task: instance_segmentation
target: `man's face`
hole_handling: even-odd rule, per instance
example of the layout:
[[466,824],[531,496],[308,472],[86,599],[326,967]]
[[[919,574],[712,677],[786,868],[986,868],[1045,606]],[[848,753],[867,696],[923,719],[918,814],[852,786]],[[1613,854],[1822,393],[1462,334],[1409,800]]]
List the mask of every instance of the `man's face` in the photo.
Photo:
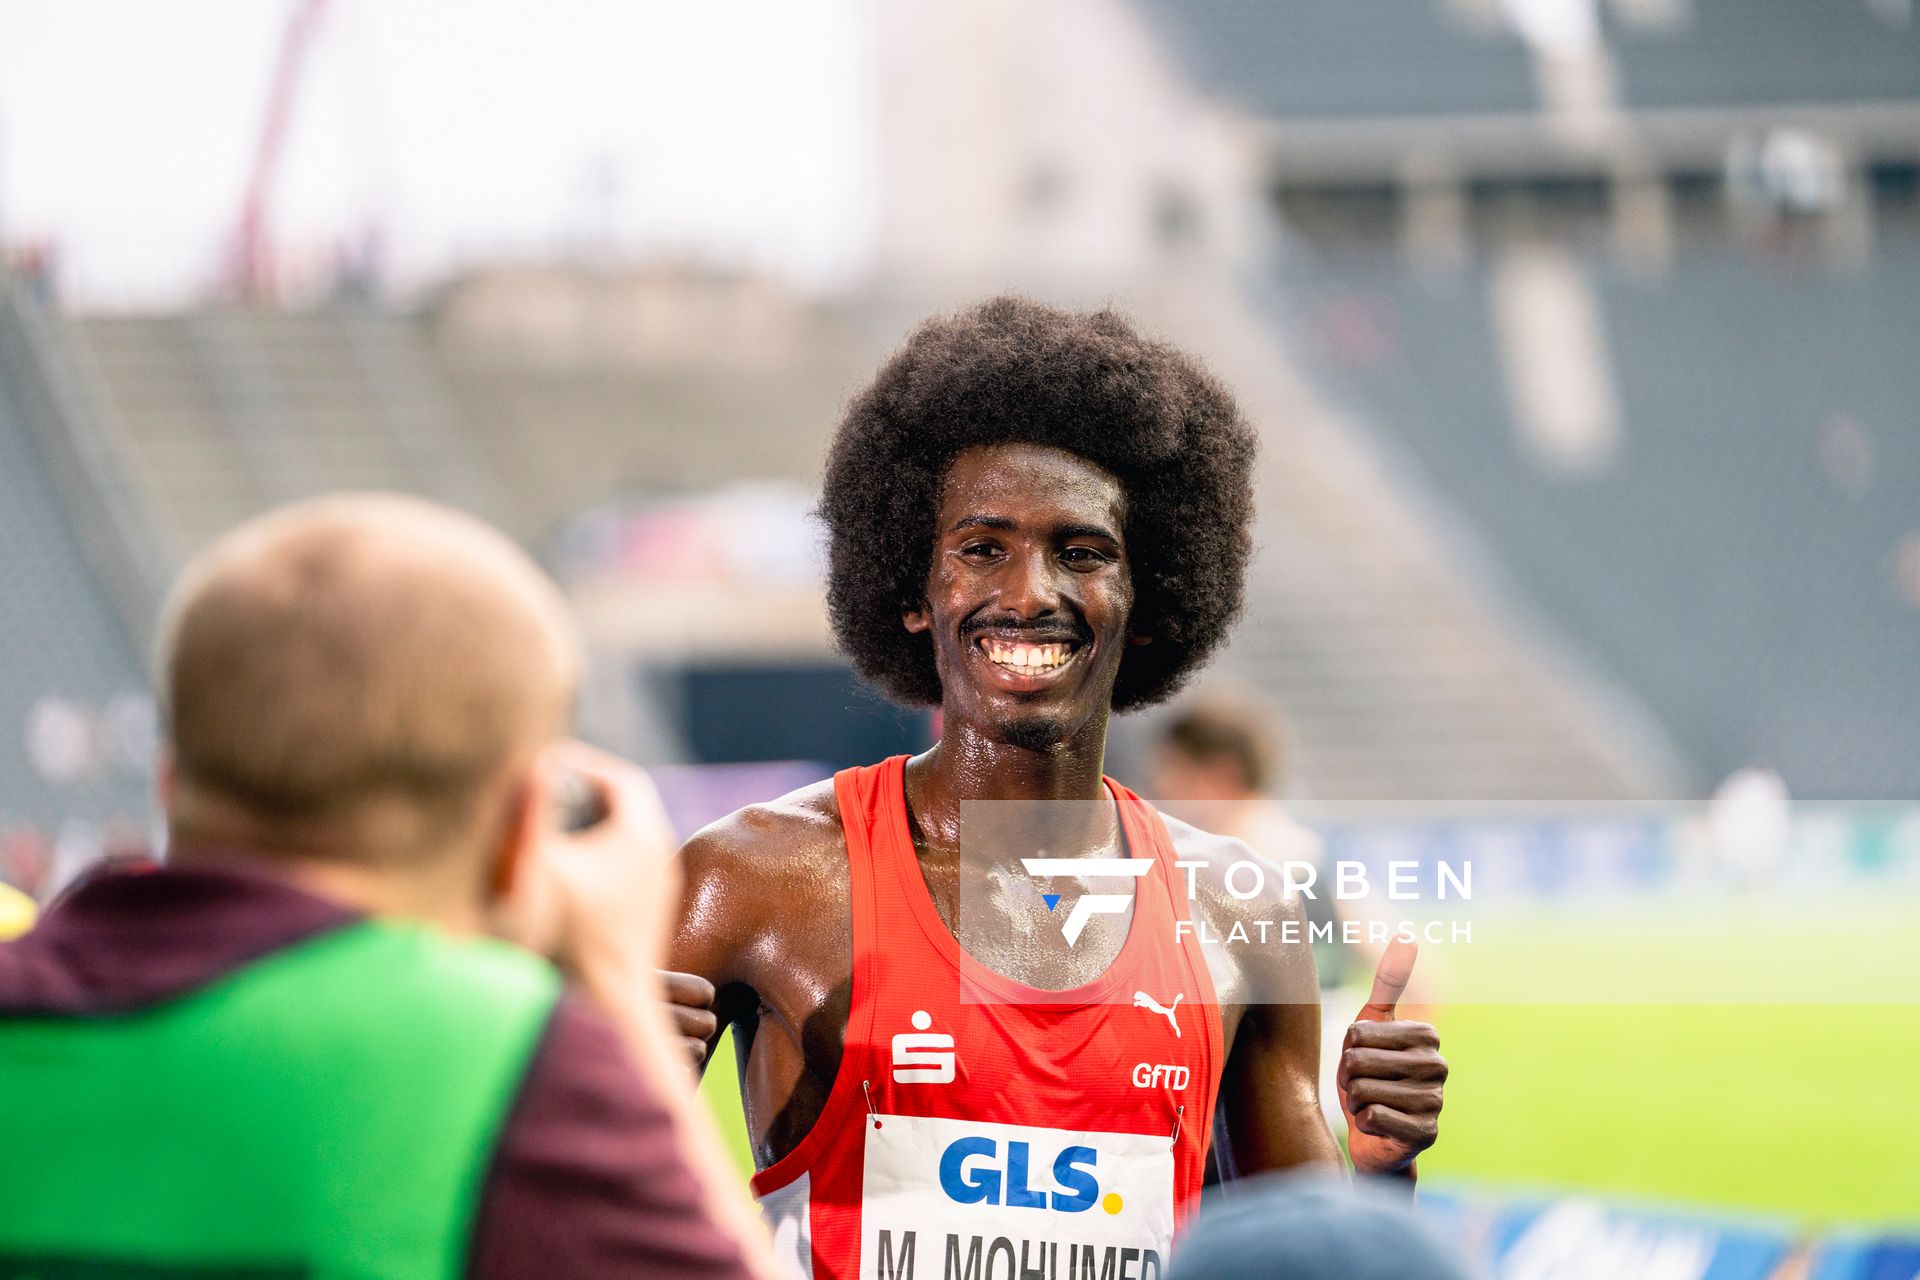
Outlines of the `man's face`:
[[1123,539],[1125,500],[1121,482],[1100,467],[1062,449],[1024,444],[978,446],[957,456],[944,479],[924,606],[903,615],[908,630],[932,635],[945,716],[975,724],[995,739],[1036,750],[1061,743],[1107,712],[1125,647],[1134,591]]

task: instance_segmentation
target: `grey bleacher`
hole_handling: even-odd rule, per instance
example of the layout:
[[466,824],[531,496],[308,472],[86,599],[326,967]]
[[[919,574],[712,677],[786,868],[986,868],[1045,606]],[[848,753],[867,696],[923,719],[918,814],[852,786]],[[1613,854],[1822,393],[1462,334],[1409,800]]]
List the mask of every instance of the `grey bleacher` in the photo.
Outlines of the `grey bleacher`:
[[498,518],[501,501],[417,323],[410,318],[357,307],[332,307],[309,311],[215,308],[178,315],[91,318],[74,322],[73,335],[104,393],[110,423],[129,461],[129,472],[141,478],[178,559],[242,518],[285,501],[337,489],[381,489],[421,493]]
[[1606,32],[1623,104],[1631,108],[1777,106],[1920,100],[1920,13],[1911,13],[1906,20],[1888,16],[1897,6],[1863,0],[1689,0],[1685,19],[1672,27],[1610,22]]
[[497,474],[512,476],[513,524],[536,539],[578,513],[619,494],[698,491],[752,478],[813,476],[854,371],[829,369],[780,379],[714,372],[596,368],[555,371],[504,360],[480,360],[451,354],[444,369],[481,454]]
[[1305,120],[1528,112],[1538,106],[1530,51],[1515,33],[1496,22],[1466,22],[1443,0],[1137,0],[1138,9],[1195,81],[1264,119]]
[[705,361],[582,361],[564,368],[490,343],[476,344],[442,332],[437,338],[439,368],[469,429],[477,454],[494,475],[511,478],[509,526],[535,543],[582,511],[620,495],[695,492],[753,479],[794,479],[812,485],[847,396],[867,378],[885,350],[834,313],[810,314],[799,330],[797,349],[771,366],[730,359],[724,351]]
[[[1894,551],[1920,524],[1920,247],[1886,252],[1860,277],[1727,256],[1685,256],[1663,280],[1645,281],[1599,261],[1591,262],[1624,419],[1624,437],[1613,465],[1591,474],[1553,475],[1536,465],[1514,431],[1505,396],[1484,268],[1442,279],[1410,277],[1385,264],[1352,260],[1295,267],[1288,276],[1296,323],[1309,338],[1331,307],[1363,308],[1390,343],[1378,364],[1322,362],[1321,375],[1349,395],[1374,426],[1403,446],[1432,485],[1469,521],[1527,600],[1658,716],[1705,786],[1744,764],[1772,764],[1800,795],[1832,799],[1913,797],[1920,783],[1920,608],[1899,595]],[[1850,418],[1872,455],[1864,477],[1838,478],[1822,468],[1822,435]]]
[[1424,487],[1356,438],[1357,418],[1308,380],[1302,333],[1273,333],[1273,317],[1242,299],[1167,306],[1138,295],[1127,306],[1144,324],[1203,356],[1261,431],[1255,559],[1249,570],[1245,615],[1219,660],[1200,682],[1251,690],[1283,713],[1291,732],[1290,770],[1318,813],[1377,812],[1382,805],[1414,809],[1602,808],[1657,800],[1683,791],[1657,734],[1579,668],[1578,655],[1515,614],[1498,578],[1467,558]]
[[96,724],[117,699],[143,700],[147,686],[139,655],[108,594],[88,564],[73,518],[25,415],[31,409],[0,365],[0,720],[0,827],[23,821],[50,832],[69,820],[100,822],[118,818],[143,820],[150,807],[150,775],[145,758],[109,751],[70,780],[49,779],[36,767],[28,749],[28,728],[37,703],[48,696],[63,699]]

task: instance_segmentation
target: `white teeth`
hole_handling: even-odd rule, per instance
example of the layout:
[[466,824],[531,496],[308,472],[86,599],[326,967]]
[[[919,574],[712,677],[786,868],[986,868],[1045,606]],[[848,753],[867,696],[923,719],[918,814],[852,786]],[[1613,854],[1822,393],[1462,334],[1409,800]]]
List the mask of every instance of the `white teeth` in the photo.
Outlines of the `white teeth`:
[[1030,675],[1043,673],[1063,665],[1071,657],[1072,647],[1065,644],[1038,644],[1008,643],[992,639],[982,639],[981,648],[993,662],[1017,673]]

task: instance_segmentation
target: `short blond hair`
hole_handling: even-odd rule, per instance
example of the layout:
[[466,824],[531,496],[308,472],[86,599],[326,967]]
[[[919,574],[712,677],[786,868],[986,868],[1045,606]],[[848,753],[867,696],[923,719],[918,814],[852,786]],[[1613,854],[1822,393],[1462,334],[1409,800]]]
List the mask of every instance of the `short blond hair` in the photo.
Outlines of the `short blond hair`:
[[459,830],[492,778],[563,731],[577,671],[577,649],[558,590],[532,560],[506,537],[472,517],[412,497],[347,493],[294,504],[244,524],[216,541],[181,575],[163,613],[158,650],[160,694],[178,787],[217,799],[271,825],[351,828],[357,815],[377,811],[413,815],[418,834]]

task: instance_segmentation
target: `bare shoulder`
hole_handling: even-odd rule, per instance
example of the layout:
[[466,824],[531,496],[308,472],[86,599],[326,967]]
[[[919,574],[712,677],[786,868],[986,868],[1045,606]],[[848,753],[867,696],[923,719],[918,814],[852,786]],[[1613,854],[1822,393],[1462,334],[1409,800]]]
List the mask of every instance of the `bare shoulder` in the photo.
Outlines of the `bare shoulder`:
[[1224,920],[1262,918],[1304,918],[1303,903],[1298,892],[1290,892],[1284,867],[1239,838],[1206,831],[1173,817],[1162,814],[1179,860],[1190,867],[1194,903],[1204,906],[1210,917]]
[[845,880],[846,843],[830,778],[789,793],[771,801],[742,808],[700,830],[686,842],[680,855],[690,898],[704,892],[746,892],[765,899],[768,908],[792,908],[794,901],[778,902],[780,892],[816,882],[825,874],[837,882]]
[[1317,995],[1305,905],[1299,891],[1290,889],[1284,867],[1237,838],[1211,832],[1162,814],[1180,864],[1180,888],[1190,890],[1191,909],[1223,1000],[1236,1003],[1298,1003]]
[[686,842],[680,854],[685,887],[671,965],[718,979],[739,975],[758,953],[791,954],[789,933],[810,922],[816,927],[847,911],[846,845],[830,779],[763,803],[747,806],[703,828]]
[[829,851],[844,854],[845,844],[831,778],[798,789],[771,801],[744,807],[697,831],[683,846],[682,855],[690,875],[697,866],[752,866],[762,874],[774,869],[769,865],[785,860],[800,860]]

